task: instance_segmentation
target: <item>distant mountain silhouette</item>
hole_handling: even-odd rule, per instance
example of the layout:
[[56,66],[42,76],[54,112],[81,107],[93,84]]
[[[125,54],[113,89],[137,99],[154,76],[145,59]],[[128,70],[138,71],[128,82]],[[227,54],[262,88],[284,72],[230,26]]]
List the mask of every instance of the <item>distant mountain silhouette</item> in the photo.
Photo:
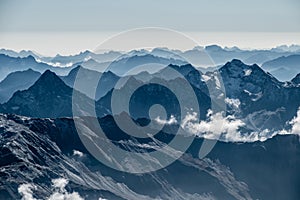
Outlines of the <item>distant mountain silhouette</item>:
[[292,79],[296,74],[300,73],[300,55],[291,55],[289,56],[284,56],[265,62],[262,66],[263,69],[269,72],[278,79],[282,81],[287,81]]
[[0,54],[2,54],[12,57],[17,57],[15,58],[19,57],[23,58],[25,57],[32,56],[36,58],[38,58],[42,56],[32,51],[28,50],[21,50],[20,52],[12,51],[14,50],[4,49],[0,49]]
[[300,73],[296,75],[291,81],[293,83],[297,85],[300,85]]
[[[89,90],[81,91],[81,92],[85,94],[91,98],[95,98],[97,100],[104,96],[106,94],[113,88],[120,77],[119,77],[110,71],[102,73],[97,71],[92,70],[79,66],[75,67],[77,68],[72,69],[68,75],[66,76],[62,76],[61,79],[69,86],[73,88],[75,80],[75,78],[76,80],[82,83],[94,80],[98,81],[98,85],[94,87],[97,87],[95,88],[86,88]],[[92,92],[96,90],[96,95]],[[79,69],[80,70],[80,74],[78,74]]]
[[0,81],[2,80],[9,74],[16,71],[22,71],[30,69],[42,73],[49,69],[49,70],[53,71],[58,74],[61,75],[67,74],[70,70],[70,68],[65,68],[55,67],[42,63],[37,62],[35,58],[31,55],[27,57],[22,58],[18,57],[17,58],[8,56],[3,54],[0,54],[0,64],[1,62],[0,69]]
[[[139,67],[143,65],[148,65],[146,70],[150,70],[147,72],[152,72],[152,73],[159,70],[164,66],[166,66],[170,64],[180,65],[187,64],[187,63],[181,60],[176,60],[172,58],[169,59],[167,58],[160,57],[154,56],[150,54],[145,54],[147,55],[135,55],[128,57],[121,58],[113,62],[108,66],[107,70],[108,70],[114,73],[119,76],[124,76],[126,72],[130,72],[128,71],[135,69],[133,68]],[[161,67],[157,69],[153,67],[151,69],[151,64],[157,64],[161,66]],[[133,73],[135,74],[139,73],[137,72],[138,73]]]
[[87,51],[80,52],[79,54],[73,55],[69,55],[63,56],[58,54],[54,57],[42,58],[43,60],[54,63],[61,63],[62,65],[65,64],[71,63],[75,64],[75,63],[79,64],[88,60],[91,59],[95,60],[97,62],[106,62],[115,60],[117,58],[122,55],[121,53],[116,51],[112,51],[101,53],[95,53],[87,50]]

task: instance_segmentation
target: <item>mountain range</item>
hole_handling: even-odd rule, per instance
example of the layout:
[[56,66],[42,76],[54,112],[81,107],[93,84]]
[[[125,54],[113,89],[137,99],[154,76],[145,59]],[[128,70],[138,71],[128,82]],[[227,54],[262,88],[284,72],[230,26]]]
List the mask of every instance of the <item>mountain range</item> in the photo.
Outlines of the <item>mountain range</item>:
[[[3,72],[0,87],[0,199],[74,199],[134,199],[193,199],[197,200],[234,199],[300,199],[300,178],[298,167],[300,163],[299,123],[300,115],[300,73],[296,70],[299,50],[296,46],[283,46],[269,50],[242,50],[238,48],[224,48],[215,45],[206,47],[198,47],[184,52],[163,48],[125,52],[92,53],[87,51],[73,56],[42,57],[30,51],[16,52],[0,50],[0,58],[0,72]],[[129,156],[131,152],[140,153],[138,158],[147,159],[147,153],[158,150],[173,140],[175,136],[181,141],[192,140],[189,148],[183,152],[182,156],[171,164],[159,170],[143,174],[122,172],[111,168],[98,161],[82,142],[87,141],[95,143],[99,140],[111,142],[115,146],[128,152],[122,159],[120,167],[138,172],[148,166],[151,160],[143,166]],[[134,124],[144,127],[149,125],[151,131],[162,125],[158,133],[150,137],[142,138],[128,134],[119,125],[116,119],[122,119],[122,117],[131,118]],[[193,59],[198,51],[207,50],[218,65],[206,70],[187,62],[183,57]],[[161,115],[154,118],[151,113],[152,105],[161,105],[165,110],[166,120]],[[199,113],[192,109],[193,100],[185,88],[185,84],[189,84],[197,99]],[[272,73],[283,66],[294,73],[280,79]],[[224,101],[226,109],[221,113],[215,113],[212,106],[215,101]],[[199,158],[202,146],[217,143],[205,158]],[[175,158],[178,153],[178,149],[168,148],[163,153],[164,158]],[[112,99],[118,96],[116,107],[128,106],[128,110],[112,110]],[[99,134],[92,124],[95,119],[105,133],[106,138]],[[84,141],[77,131],[76,119],[81,122],[84,133]],[[103,153],[113,163],[119,159],[118,155]],[[149,70],[134,70],[135,66],[146,65]],[[173,90],[182,91],[178,99]],[[61,66],[71,64],[67,67],[53,67],[54,62]],[[159,159],[154,161],[158,166],[163,164]],[[103,72],[96,67],[109,67]],[[182,110],[188,110],[187,115],[183,116]],[[110,147],[100,146],[109,152]],[[232,57],[238,57],[234,59],[225,60]],[[259,65],[253,62],[259,60]],[[180,129],[181,134],[175,134]]]
[[[191,65],[175,66],[177,65],[169,65],[168,67],[176,70],[190,83],[197,97],[199,104],[200,116],[204,119],[211,105],[210,100],[210,95],[207,86],[208,85],[215,89],[215,93],[219,95],[222,91],[218,92],[219,84],[214,73],[218,72],[222,79],[225,89],[227,100],[238,102],[237,107],[227,102],[227,113],[234,115],[237,118],[246,121],[249,130],[257,129],[262,130],[266,129],[273,130],[278,130],[287,126],[287,122],[295,116],[300,105],[300,88],[297,82],[299,75],[287,84],[279,81],[271,75],[263,70],[257,65],[247,65],[240,61],[235,59],[227,63],[217,71],[203,74]],[[9,100],[0,106],[1,113],[10,113],[34,117],[72,117],[72,100],[74,80],[80,68],[82,73],[77,77],[79,81],[88,81],[102,76],[96,88],[87,88],[91,90],[82,90],[76,91],[82,95],[83,102],[91,102],[83,105],[90,107],[95,103],[97,112],[100,116],[111,113],[111,101],[112,91],[117,92],[125,92],[119,88],[115,88],[116,84],[121,78],[111,72],[106,72],[102,73],[80,67],[76,67],[68,75],[59,77],[55,73],[48,71],[44,72],[34,84],[26,90],[15,92]],[[131,109],[133,118],[149,117],[148,110],[151,105],[158,103],[166,106],[170,115],[180,116],[178,109],[178,102],[174,96],[161,86],[157,86],[150,84],[152,80],[157,80],[172,88],[180,87],[183,83],[183,79],[179,77],[173,77],[165,80],[164,69],[152,74],[142,72],[136,75],[128,76],[122,78],[127,79],[126,86],[129,90],[139,85],[144,85],[140,89],[136,91],[130,100]],[[182,96],[185,103],[190,101],[189,96]],[[91,93],[96,90],[96,94]],[[30,81],[35,82],[34,78]]]
[[294,75],[300,73],[300,64],[299,66],[300,60],[300,54],[294,54],[296,55],[284,56],[280,57],[273,60],[270,60],[264,63],[263,62],[262,68],[267,71],[268,71],[274,76],[281,81],[283,81],[290,80],[296,76]]
[[43,63],[37,62],[35,58],[34,57],[30,55],[27,57],[22,58],[20,57],[12,57],[2,54],[0,54],[0,81],[1,81],[8,75],[13,72],[26,70],[31,69],[38,72],[42,73],[46,71],[46,70],[50,70],[60,75],[64,75],[68,73],[70,70],[70,68],[53,67],[53,66]]
[[68,86],[54,73],[48,70],[40,76],[40,77],[34,84],[26,90],[20,91],[15,92],[8,102],[2,105],[1,112],[10,113],[14,113],[19,115],[35,117],[44,118],[55,118],[64,116],[69,117],[73,116],[72,113],[72,97],[73,93],[77,93],[79,98],[83,105],[86,105],[92,108],[93,100],[89,98],[85,95],[75,90]]
[[[83,51],[75,55],[69,55],[63,56],[59,54],[53,57],[42,56],[35,52],[22,50],[24,51],[16,52],[11,50],[1,49],[0,53],[11,58],[7,60],[0,60],[1,64],[5,65],[6,62],[26,62],[21,60],[28,57],[46,65],[37,68],[31,67],[33,70],[41,72],[45,71],[44,67],[61,75],[66,75],[71,69],[80,65],[86,68],[102,72],[109,66],[109,70],[120,76],[127,70],[131,69],[135,66],[140,63],[139,59],[143,59],[145,65],[145,59],[152,63],[163,64],[161,65],[171,64],[180,65],[189,63],[204,72],[208,71],[212,71],[219,67],[223,66],[228,61],[234,59],[238,59],[247,64],[255,64],[262,65],[263,69],[269,72],[274,76],[281,81],[288,81],[298,73],[297,68],[297,62],[294,57],[300,54],[299,46],[295,45],[287,46],[282,45],[275,48],[262,50],[258,49],[247,50],[236,47],[221,47],[217,45],[211,45],[204,47],[199,46],[189,50],[183,51],[170,49],[161,47],[150,50],[140,49],[142,50],[133,50],[128,52],[108,51],[98,51],[94,52],[90,51]],[[9,72],[21,70],[17,68],[13,70],[2,70],[0,65],[0,69],[2,72],[2,76],[0,80],[7,76]],[[18,61],[10,61],[14,59]],[[63,70],[59,69],[63,66]],[[30,62],[26,65],[29,66]]]

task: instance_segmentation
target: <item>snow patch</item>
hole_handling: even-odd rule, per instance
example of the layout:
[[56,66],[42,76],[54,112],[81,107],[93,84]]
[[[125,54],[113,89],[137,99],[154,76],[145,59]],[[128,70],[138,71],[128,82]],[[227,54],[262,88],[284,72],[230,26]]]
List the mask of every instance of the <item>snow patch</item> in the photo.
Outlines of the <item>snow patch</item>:
[[256,101],[260,99],[263,95],[262,91],[261,91],[258,93],[251,93],[250,91],[246,90],[243,91],[250,96],[251,98],[252,96],[251,100],[254,101]]
[[248,70],[244,70],[244,76],[248,76],[251,75],[252,71],[251,69],[246,69]]
[[261,92],[258,93],[253,95],[255,95],[255,97],[250,100],[255,101],[256,101],[260,99],[263,95],[263,93]]
[[215,83],[218,88],[221,88],[221,84],[219,79],[216,75],[215,78]]
[[250,96],[253,94],[247,90],[243,90],[244,92]]
[[210,80],[212,78],[206,75],[202,75],[201,77],[204,82],[206,82]]
[[84,58],[84,61],[87,61],[93,58],[91,56],[87,56],[89,57]]
[[237,99],[225,98],[225,103],[231,107],[237,109],[238,109],[241,103],[239,99]]

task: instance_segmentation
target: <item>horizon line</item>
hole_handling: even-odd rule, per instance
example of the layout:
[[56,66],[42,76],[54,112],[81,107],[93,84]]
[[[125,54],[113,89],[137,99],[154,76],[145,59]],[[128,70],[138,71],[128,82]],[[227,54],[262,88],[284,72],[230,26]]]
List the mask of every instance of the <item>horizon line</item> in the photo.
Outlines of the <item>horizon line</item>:
[[[272,47],[258,48],[244,47],[240,47],[236,45],[232,46],[222,45],[216,43],[212,43],[207,45],[195,46],[192,48],[185,49],[169,48],[165,46],[161,46],[146,48],[137,48],[128,50],[108,49],[98,49],[97,52],[93,50],[89,49],[84,49],[80,50],[75,53],[67,54],[62,54],[58,53],[54,55],[45,55],[33,49],[25,49],[27,48],[21,49],[10,48],[4,47],[0,47],[0,50],[5,51],[12,51],[15,53],[19,54],[23,51],[28,52],[32,51],[31,52],[40,57],[50,57],[63,56],[65,57],[70,56],[74,56],[79,55],[85,52],[88,52],[98,54],[103,54],[111,52],[129,53],[133,51],[139,51],[144,50],[150,52],[155,49],[166,49],[172,51],[177,51],[184,52],[195,49],[202,48],[203,48],[204,51],[206,47],[217,46],[223,49],[224,50],[230,50],[236,48],[242,51],[268,50],[272,50],[277,48],[284,47],[290,48],[294,46],[298,47],[300,51],[300,43],[286,44],[279,44]],[[299,53],[298,51],[293,51],[283,50],[284,52]]]

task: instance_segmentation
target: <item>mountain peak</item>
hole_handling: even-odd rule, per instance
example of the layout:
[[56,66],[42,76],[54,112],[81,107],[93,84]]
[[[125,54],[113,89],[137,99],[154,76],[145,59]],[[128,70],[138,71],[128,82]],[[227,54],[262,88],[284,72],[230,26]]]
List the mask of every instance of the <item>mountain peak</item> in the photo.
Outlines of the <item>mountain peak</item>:
[[222,67],[220,69],[221,72],[226,71],[224,70],[234,72],[236,73],[244,70],[248,68],[250,68],[250,66],[245,64],[240,60],[236,59],[231,60],[233,61],[228,62]]
[[50,117],[71,116],[71,109],[72,95],[73,89],[68,86],[54,73],[47,69],[40,77],[31,87],[26,90],[19,91],[15,92],[8,102],[3,105],[3,109],[5,113],[13,113],[21,115],[36,117]]
[[237,59],[232,59],[229,63],[239,66],[245,65],[241,60]]
[[257,64],[249,65],[246,64],[241,61],[242,60],[236,59],[235,59],[231,60],[232,61],[226,63],[221,69],[224,68],[226,68],[230,70],[231,71],[235,71],[235,70],[239,71],[247,69],[255,70],[259,70],[263,71]]
[[29,55],[25,58],[28,60],[31,60],[36,61],[34,57],[35,56]]
[[206,46],[205,49],[205,50],[210,51],[217,51],[222,50],[224,49],[220,46],[216,45],[208,45],[210,46]]
[[171,64],[168,66],[176,70],[182,74],[184,76],[185,76],[192,71],[193,71],[197,70],[190,64],[187,64],[178,66],[178,65]]
[[40,79],[45,78],[49,78],[50,77],[54,78],[57,77],[58,79],[57,75],[53,72],[49,70],[47,70],[42,74]]
[[268,73],[267,73],[257,65],[256,64],[250,65],[248,65],[237,59],[233,59],[232,61],[226,63],[224,66],[219,69],[223,77],[224,76],[228,76],[228,77],[236,79],[237,78],[241,78],[245,79],[245,78],[249,79],[251,77],[254,79],[259,79],[256,77],[260,77],[260,79],[269,79],[273,81],[278,82],[278,80]]
[[62,90],[66,88],[64,87],[68,87],[55,73],[49,70],[46,70],[35,83],[31,88],[34,88],[47,87],[47,89],[58,89]]

